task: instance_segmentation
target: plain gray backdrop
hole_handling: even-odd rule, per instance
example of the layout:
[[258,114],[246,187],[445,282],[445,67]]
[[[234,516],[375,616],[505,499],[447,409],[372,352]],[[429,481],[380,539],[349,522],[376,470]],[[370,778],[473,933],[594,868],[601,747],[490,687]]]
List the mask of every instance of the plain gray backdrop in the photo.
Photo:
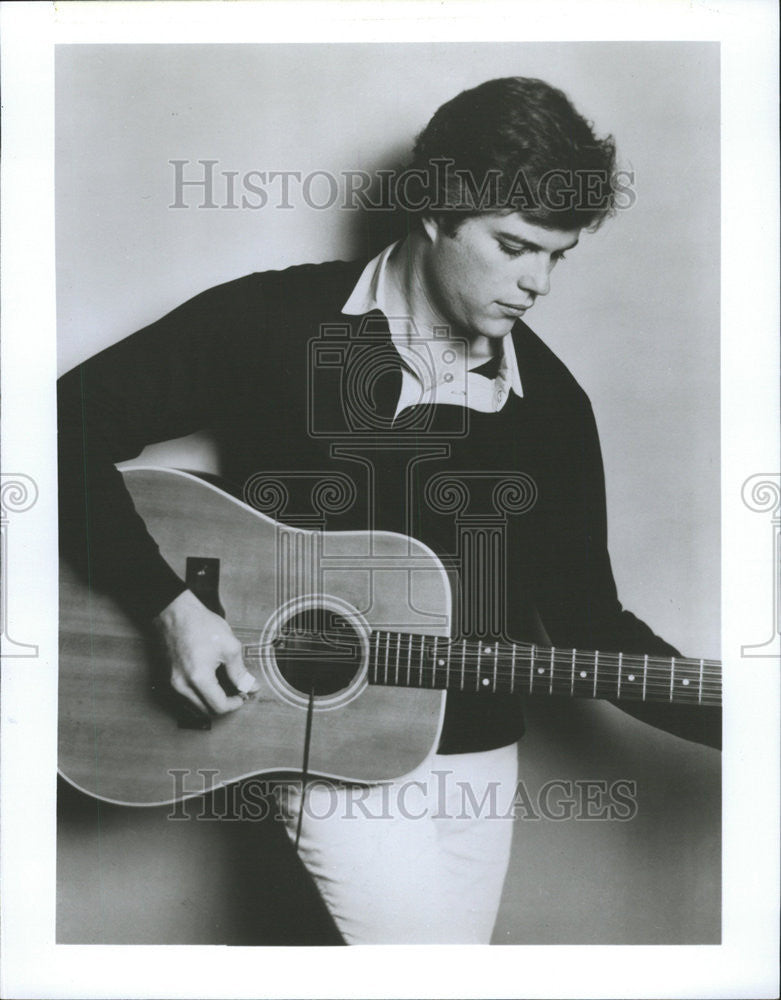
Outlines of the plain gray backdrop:
[[[606,468],[611,556],[622,602],[688,656],[719,657],[720,550],[719,379],[719,52],[717,43],[606,43],[315,45],[60,45],[57,54],[57,294],[60,371],[141,327],[199,291],[248,272],[373,253],[388,221],[338,207],[314,210],[293,187],[292,208],[232,209],[174,209],[173,159],[188,160],[187,177],[196,176],[198,159],[218,160],[215,171],[371,171],[403,163],[414,137],[439,105],[463,89],[498,75],[538,76],[565,90],[598,130],[616,136],[622,166],[634,172],[635,204],[581,243],[555,271],[551,292],[525,320],[561,356],[590,395],[600,430]],[[550,778],[637,781],[638,815],[630,823],[517,821],[513,859],[494,940],[509,943],[693,943],[719,940],[719,755],[651,730],[608,706],[580,705],[556,714],[542,706],[532,709],[521,755],[522,776],[531,790]],[[60,823],[59,941],[209,943],[230,923],[229,893],[223,892],[231,847],[219,824],[168,825],[158,811],[109,811],[100,832],[72,818]],[[164,464],[214,468],[209,441],[196,439],[150,449],[149,457]],[[194,896],[209,898],[209,907],[187,905]],[[215,186],[215,201],[225,203],[223,181]],[[325,187],[313,187],[315,198],[325,200]]]

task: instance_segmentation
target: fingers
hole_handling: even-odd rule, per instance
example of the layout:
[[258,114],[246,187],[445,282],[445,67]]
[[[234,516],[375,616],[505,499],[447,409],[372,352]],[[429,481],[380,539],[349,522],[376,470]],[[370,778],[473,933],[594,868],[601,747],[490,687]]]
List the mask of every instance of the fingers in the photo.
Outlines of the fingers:
[[216,673],[212,673],[211,676],[193,678],[193,684],[197,695],[201,697],[211,711],[216,714],[223,714],[234,711],[243,705],[245,700],[241,695],[228,696],[217,680]]
[[201,713],[208,716],[210,713],[208,705],[198,694],[195,688],[192,687],[185,676],[180,674],[172,674],[170,684],[173,690],[181,697],[187,701]]
[[242,657],[240,644],[237,640],[234,646],[230,647],[226,652],[223,662],[227,676],[231,683],[241,695],[247,695],[258,691],[260,687],[259,681],[247,670]]
[[245,702],[249,693],[258,690],[259,686],[243,662],[241,645],[223,619],[207,609],[190,591],[184,591],[155,619],[170,665],[170,683],[174,690],[203,713],[223,714],[236,710]]
[[[231,636],[231,641],[221,643],[220,651],[207,655],[206,661],[192,663],[172,676],[172,684],[176,690],[202,711],[218,714],[224,714],[242,707],[250,693],[259,690],[260,685],[244,665],[241,653],[241,644]],[[221,678],[221,664],[225,675]]]
[[171,678],[171,684],[175,691],[184,697],[200,711],[206,714],[223,714],[236,710],[244,704],[246,698],[241,695],[228,695],[219,683],[216,672],[216,667],[209,667],[192,672],[189,676],[177,674]]

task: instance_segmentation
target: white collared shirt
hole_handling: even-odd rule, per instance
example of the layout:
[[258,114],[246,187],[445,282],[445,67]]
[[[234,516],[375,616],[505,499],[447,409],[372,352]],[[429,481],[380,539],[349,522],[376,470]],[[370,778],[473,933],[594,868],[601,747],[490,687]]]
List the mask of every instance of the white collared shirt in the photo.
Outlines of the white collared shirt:
[[[413,314],[404,278],[402,248],[399,242],[388,247],[366,265],[342,310],[347,315],[361,315],[378,308],[388,321],[392,342],[405,364],[402,370],[402,383],[395,416],[411,405],[435,403],[457,405],[484,412],[498,412],[503,408],[511,390],[521,397],[523,391],[512,338],[509,334],[501,339],[502,352],[496,377],[491,379],[470,370],[467,341],[451,339],[449,327],[428,326]],[[485,362],[477,361],[478,367]]]

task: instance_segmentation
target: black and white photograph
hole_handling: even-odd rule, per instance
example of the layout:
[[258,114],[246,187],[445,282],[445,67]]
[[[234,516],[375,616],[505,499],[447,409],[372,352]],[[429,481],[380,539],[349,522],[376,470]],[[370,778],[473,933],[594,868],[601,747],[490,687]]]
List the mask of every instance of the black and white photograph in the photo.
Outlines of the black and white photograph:
[[[171,4],[161,37],[78,35],[51,46],[52,99],[50,316],[45,484],[33,463],[3,469],[3,556],[47,500],[54,656],[14,618],[13,579],[3,592],[4,666],[51,660],[55,684],[44,741],[51,759],[47,923],[55,950],[78,954],[176,954],[187,967],[210,946],[285,968],[322,961],[332,977],[318,987],[228,979],[198,996],[403,995],[335,979],[336,962],[394,961],[395,951],[352,946],[458,946],[459,962],[493,969],[459,983],[435,972],[454,949],[415,948],[431,972],[409,995],[616,995],[612,946],[679,973],[668,988],[683,996],[739,995],[714,956],[733,954],[733,877],[732,776],[740,765],[728,672],[758,676],[772,698],[780,613],[770,597],[781,491],[776,470],[726,441],[732,406],[764,406],[773,394],[740,380],[725,315],[735,289],[725,248],[725,45],[714,32],[583,38],[389,36],[270,39],[261,26],[245,38],[178,37]],[[734,546],[724,524],[737,505],[765,544],[742,548],[766,599],[735,627]],[[550,956],[584,954],[588,987],[542,977],[538,945]],[[107,967],[78,995],[126,995]],[[622,996],[660,995],[651,969],[624,986]],[[713,954],[713,982],[683,966]],[[777,761],[767,761],[768,799],[777,794]],[[189,968],[176,995],[197,995]],[[774,989],[769,966],[754,995]],[[772,886],[772,866],[752,877]]]
[[[58,940],[74,943],[719,943],[719,349],[719,58],[716,44],[539,45],[67,46],[56,51],[58,312],[61,553],[69,573],[61,590]],[[300,774],[283,799],[269,777],[292,768]],[[209,906],[184,905],[206,890]],[[162,874],[147,884],[150,859]]]

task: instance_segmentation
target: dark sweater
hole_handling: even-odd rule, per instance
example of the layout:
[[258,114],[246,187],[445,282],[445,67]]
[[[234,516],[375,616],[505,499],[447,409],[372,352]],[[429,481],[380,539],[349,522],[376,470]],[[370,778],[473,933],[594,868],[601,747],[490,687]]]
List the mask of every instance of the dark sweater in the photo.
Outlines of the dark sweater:
[[[336,262],[252,275],[209,290],[63,376],[59,386],[60,528],[62,554],[84,571],[89,563],[91,585],[109,590],[140,618],[152,618],[185,588],[164,560],[134,509],[114,463],[133,458],[148,444],[211,428],[221,441],[223,468],[239,495],[247,481],[263,473],[343,473],[355,485],[355,502],[325,515],[326,530],[377,528],[404,532],[428,543],[462,581],[458,628],[467,634],[525,639],[537,614],[555,646],[672,656],[678,653],[619,604],[607,549],[604,479],[596,426],[588,399],[567,369],[520,320],[512,332],[525,397],[512,395],[499,413],[480,413],[451,406],[416,407],[392,423],[401,377],[401,363],[381,314],[353,318],[340,312],[364,265]],[[460,753],[504,745],[522,735],[522,710],[516,697],[450,694],[440,750]],[[639,705],[631,712],[693,739],[716,743],[720,719],[710,711]],[[300,475],[292,479],[287,516],[305,517],[311,489]],[[475,555],[475,541],[493,539],[483,554]]]

